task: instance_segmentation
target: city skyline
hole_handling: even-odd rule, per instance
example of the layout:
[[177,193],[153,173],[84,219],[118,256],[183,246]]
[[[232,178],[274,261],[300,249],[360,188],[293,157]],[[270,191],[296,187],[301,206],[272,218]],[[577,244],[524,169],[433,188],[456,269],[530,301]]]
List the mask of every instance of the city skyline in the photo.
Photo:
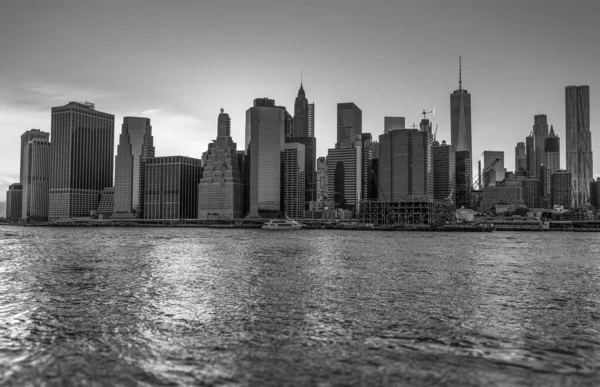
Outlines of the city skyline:
[[[383,133],[384,116],[406,116],[406,127],[419,122],[421,110],[436,108],[436,115],[430,117],[434,125],[439,125],[438,140],[450,141],[450,107],[447,99],[458,83],[458,55],[462,55],[463,85],[472,95],[472,122],[473,152],[476,156],[485,150],[504,150],[508,170],[514,169],[514,144],[524,139],[536,114],[546,114],[558,136],[565,140],[564,86],[590,85],[592,151],[598,142],[593,130],[597,115],[598,83],[592,66],[600,57],[584,43],[597,34],[598,27],[591,23],[592,3],[574,7],[533,1],[519,7],[520,14],[513,13],[515,3],[485,4],[463,1],[460,12],[445,4],[401,4],[367,8],[351,3],[352,15],[342,16],[335,12],[335,2],[314,5],[318,12],[294,8],[311,26],[313,39],[305,36],[279,22],[269,27],[258,27],[243,39],[238,32],[247,24],[242,17],[253,10],[271,10],[270,16],[286,12],[288,5],[262,0],[251,6],[238,2],[232,11],[216,4],[200,8],[186,2],[174,7],[142,6],[133,1],[128,5],[114,4],[110,11],[94,6],[73,6],[59,12],[44,3],[30,9],[15,2],[2,5],[0,46],[8,59],[0,78],[0,122],[4,135],[0,148],[0,190],[7,191],[8,185],[18,181],[18,152],[11,139],[34,127],[50,132],[50,108],[72,101],[94,101],[99,110],[113,113],[118,123],[126,116],[140,115],[151,118],[158,156],[180,154],[198,158],[214,138],[215,111],[223,107],[231,114],[233,142],[242,143],[244,135],[244,113],[256,97],[267,96],[292,111],[302,72],[308,100],[320,106],[315,115],[316,157],[324,156],[336,141],[336,103],[352,101],[363,110],[363,131],[376,137]],[[447,12],[451,21],[472,20],[468,25],[440,21],[436,27],[410,38],[399,39],[433,12]],[[361,35],[347,27],[326,29],[317,23],[327,17],[338,27],[348,18],[363,21],[374,28]],[[294,55],[285,54],[274,59],[271,42],[298,41]],[[245,64],[224,65],[201,59],[212,55]],[[105,66],[92,65],[107,52],[124,60],[103,59]],[[346,51],[351,43],[362,53],[351,61]],[[106,31],[96,19],[111,16],[111,31]],[[133,52],[148,63],[132,62],[125,52]],[[266,45],[254,45],[247,38],[262,36]],[[399,65],[391,51],[398,51],[407,58]],[[205,21],[202,30],[195,28],[194,17]],[[259,53],[246,60],[250,47]],[[565,151],[561,155],[561,168],[566,168]],[[185,35],[184,43],[167,44]],[[65,28],[48,30],[49,26],[66,24]],[[147,17],[157,22],[154,26],[144,24]],[[230,25],[218,26],[231,15]],[[82,55],[73,66],[73,54]],[[386,27],[385,19],[398,21]],[[255,15],[259,24],[266,16]],[[459,37],[472,37],[468,44]],[[551,21],[567,21],[566,26]],[[484,23],[490,30],[480,29]]]

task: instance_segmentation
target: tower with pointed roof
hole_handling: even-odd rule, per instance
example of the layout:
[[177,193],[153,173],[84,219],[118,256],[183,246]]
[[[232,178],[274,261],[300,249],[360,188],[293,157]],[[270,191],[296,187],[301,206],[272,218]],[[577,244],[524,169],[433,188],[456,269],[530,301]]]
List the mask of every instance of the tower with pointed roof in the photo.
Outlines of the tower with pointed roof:
[[545,147],[544,145],[545,152],[544,159],[544,163],[550,170],[552,174],[560,169],[560,138],[556,135],[554,131],[553,126],[551,126],[549,134],[545,140]]
[[537,176],[541,165],[545,164],[545,141],[548,136],[548,129],[547,116],[544,114],[538,114],[534,116],[533,135],[534,139],[535,165],[534,170],[535,176]]
[[451,112],[451,145],[455,148],[456,154],[456,197],[457,209],[463,206],[466,208],[470,206],[471,187],[472,181],[472,160],[474,160],[472,150],[471,119],[471,95],[462,86],[462,58],[459,56],[459,80],[458,89],[453,92],[450,96]]

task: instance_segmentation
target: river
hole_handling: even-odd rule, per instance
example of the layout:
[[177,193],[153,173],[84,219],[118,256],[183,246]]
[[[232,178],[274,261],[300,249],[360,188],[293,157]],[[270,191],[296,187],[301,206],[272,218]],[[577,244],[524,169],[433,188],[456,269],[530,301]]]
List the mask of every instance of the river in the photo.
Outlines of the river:
[[263,230],[187,228],[64,228],[0,226],[0,385],[207,385],[258,386],[307,385],[324,386],[347,385],[595,385],[600,377],[600,235],[595,233],[543,232],[445,233],[411,232],[367,232],[340,230],[267,231]]

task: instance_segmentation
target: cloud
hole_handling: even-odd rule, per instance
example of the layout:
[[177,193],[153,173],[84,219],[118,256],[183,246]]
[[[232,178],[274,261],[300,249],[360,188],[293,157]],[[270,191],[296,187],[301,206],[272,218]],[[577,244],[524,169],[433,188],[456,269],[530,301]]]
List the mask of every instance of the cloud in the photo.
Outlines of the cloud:
[[158,113],[162,111],[162,109],[150,109],[142,111],[140,115],[152,115]]

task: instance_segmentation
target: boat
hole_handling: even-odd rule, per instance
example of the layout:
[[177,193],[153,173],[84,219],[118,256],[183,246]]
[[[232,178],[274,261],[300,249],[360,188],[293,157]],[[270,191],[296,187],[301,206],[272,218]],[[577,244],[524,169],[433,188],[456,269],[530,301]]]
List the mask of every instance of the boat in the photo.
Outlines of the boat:
[[272,219],[265,223],[262,227],[262,229],[277,230],[290,230],[301,229],[305,227],[305,225],[301,223],[291,219]]

